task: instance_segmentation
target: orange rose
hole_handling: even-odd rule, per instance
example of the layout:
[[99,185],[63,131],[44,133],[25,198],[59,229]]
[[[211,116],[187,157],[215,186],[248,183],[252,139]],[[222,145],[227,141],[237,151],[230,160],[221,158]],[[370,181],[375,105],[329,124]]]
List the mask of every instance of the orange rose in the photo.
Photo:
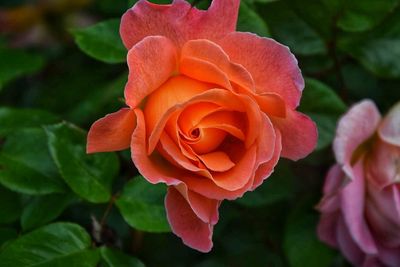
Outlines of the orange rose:
[[95,122],[89,132],[87,149],[88,153],[120,150],[130,147],[133,161],[141,174],[151,183],[166,183],[169,187],[165,202],[169,222],[174,233],[183,239],[184,244],[207,253],[212,247],[212,230],[218,219],[218,208],[222,200],[240,198],[245,192],[256,188],[271,174],[280,156],[295,160],[305,157],[314,149],[317,139],[316,125],[307,117],[295,111],[300,99],[304,83],[295,58],[286,47],[273,40],[248,33],[235,32],[239,4],[238,0],[214,0],[207,11],[199,10],[182,0],[176,0],[170,5],[157,5],[141,0],[122,17],[120,32],[123,41],[128,50],[129,79],[125,89],[125,98],[128,106]]

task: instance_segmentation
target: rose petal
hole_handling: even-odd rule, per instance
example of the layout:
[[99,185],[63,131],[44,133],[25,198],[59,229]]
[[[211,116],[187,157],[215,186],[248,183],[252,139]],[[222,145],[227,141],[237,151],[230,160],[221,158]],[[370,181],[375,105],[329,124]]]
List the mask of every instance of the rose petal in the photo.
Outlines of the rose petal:
[[379,258],[382,262],[382,263],[386,264],[385,266],[382,265],[378,267],[384,266],[383,267],[396,267],[400,266],[400,247],[392,248],[380,246],[379,247]]
[[281,136],[279,131],[275,131],[275,144],[273,150],[269,147],[263,146],[259,146],[258,149],[268,150],[273,151],[272,157],[266,162],[262,163],[260,166],[259,165],[255,174],[253,185],[252,184],[251,190],[255,189],[262,184],[262,182],[270,176],[273,172],[276,165],[277,164],[280,157],[281,151]]
[[344,165],[343,169],[350,178],[354,177],[351,171],[351,161],[354,153],[357,148],[374,134],[381,119],[379,112],[373,102],[369,100],[364,100],[352,107],[340,120],[337,127],[336,136],[333,143],[333,149],[335,153],[336,159],[339,164]]
[[345,222],[350,234],[361,250],[366,253],[373,254],[377,253],[376,245],[366,221],[364,217],[365,198],[366,190],[365,179],[363,171],[363,161],[361,160],[354,165],[353,173],[354,175],[353,180],[344,187],[341,192],[341,208]]
[[132,108],[136,108],[144,98],[157,89],[169,78],[176,69],[177,65],[177,52],[172,42],[164,36],[149,36],[142,40],[129,50],[127,57],[127,61],[129,68],[129,72],[128,81],[125,88],[125,99],[127,104]]
[[206,177],[211,178],[211,175],[206,169],[200,168],[196,166],[184,155],[182,153],[178,146],[175,144],[167,134],[163,133],[161,136],[160,141],[160,145],[161,151],[160,151],[166,159],[167,159],[171,162],[175,163],[175,165],[179,166],[187,170]]
[[271,119],[275,126],[280,130],[282,137],[282,157],[288,158],[292,160],[298,160],[305,157],[312,152],[315,148],[317,143],[318,137],[317,129],[315,123],[307,116],[303,114],[293,110],[287,109],[285,118],[271,117]]
[[183,243],[190,247],[198,250],[202,252],[209,252],[213,245],[212,240],[213,224],[203,222],[193,211],[188,203],[178,190],[173,187],[169,187],[165,202],[168,220],[173,232],[183,240]]
[[219,151],[215,151],[217,152],[213,152],[201,155],[198,156],[208,169],[212,171],[221,172],[227,171],[235,166],[235,162],[234,164],[226,153]]
[[186,200],[198,218],[202,220],[203,222],[208,223],[214,225],[217,223],[219,218],[218,209],[221,202],[217,200],[213,199],[206,198],[192,191],[188,190],[186,184],[182,183],[173,187],[179,191]]
[[325,213],[329,213],[334,212],[340,209],[340,190],[344,187],[345,175],[338,164],[333,165],[328,172],[323,189],[324,194],[322,200],[318,203],[317,208],[320,212]]
[[124,44],[129,49],[141,40],[148,36],[160,35],[165,36],[172,40],[176,45],[181,46],[187,41],[193,39],[207,39],[211,40],[218,39],[226,34],[235,30],[236,26],[239,4],[239,0],[214,0],[207,11],[199,10],[183,0],[174,0],[172,4],[168,5],[162,5],[154,4],[144,0],[139,0],[134,6],[123,15],[121,22],[120,33]]
[[148,153],[151,153],[154,149],[164,128],[172,114],[177,110],[182,109],[182,105],[192,98],[205,92],[212,87],[210,84],[203,83],[184,76],[174,76],[165,83],[155,92],[148,97],[144,110],[146,125],[146,129],[149,134],[149,144]]
[[302,91],[304,87],[304,82],[300,70],[297,65],[297,61],[288,48],[278,43],[272,39],[260,37],[254,34],[248,33],[235,32],[227,35],[224,38],[217,42],[229,56],[232,61],[241,65],[247,69],[251,74],[256,86],[256,91],[258,94],[269,93],[275,93],[281,96],[289,106],[293,109],[298,106]]
[[279,95],[272,93],[264,93],[266,94],[259,95],[255,95],[254,97],[259,105],[261,110],[267,114],[268,115],[278,117],[286,117],[286,105],[284,101]]
[[185,174],[185,172],[175,167],[164,160],[158,155],[152,155],[150,158],[147,154],[146,143],[146,129],[144,117],[143,113],[139,108],[134,110],[137,120],[137,125],[132,135],[131,144],[131,154],[132,160],[139,171],[145,179],[154,184],[159,183],[165,183],[168,185],[176,185],[181,182],[177,179]]
[[355,266],[361,266],[364,260],[364,254],[357,245],[352,238],[346,225],[342,218],[341,217],[338,221],[336,233],[337,233],[336,239],[341,252],[342,252],[347,259]]
[[384,118],[378,130],[378,132],[380,136],[384,141],[389,143],[398,147],[400,147],[400,102],[394,106]]
[[[231,62],[229,57],[220,46],[208,40],[193,40],[188,42],[182,47],[181,58],[183,60],[187,58],[199,60],[196,62],[206,62],[216,67],[218,71],[224,73],[230,81],[250,91],[254,91],[254,82],[249,72],[242,66]],[[220,83],[211,81],[210,77],[202,75],[190,66],[180,64],[180,71],[185,74],[196,79],[207,79],[207,82]],[[226,86],[225,88],[230,88],[230,86]]]
[[337,237],[337,227],[338,221],[340,217],[340,212],[332,212],[330,213],[325,213],[321,214],[317,228],[317,233],[320,240],[329,245],[333,247],[337,247],[338,246]]
[[131,138],[133,131],[136,126],[136,120],[134,112],[128,108],[124,108],[116,112],[110,114],[96,121],[91,127],[88,134],[87,141],[87,153],[103,152],[107,152],[121,150],[128,148],[130,144]]
[[362,267],[387,267],[383,265],[379,259],[375,256],[366,255],[364,262],[363,261]]
[[225,172],[219,173],[213,173],[213,180],[216,185],[226,190],[231,191],[237,190],[241,188],[247,184],[250,179],[254,176],[253,170],[255,169],[257,151],[255,146],[253,146],[248,149],[239,162],[237,162],[235,167]]
[[371,183],[373,183],[377,188],[381,189],[392,184],[400,182],[400,147],[395,146],[391,144],[385,142],[380,139],[376,139],[376,140],[371,151],[368,155],[366,166],[368,177]]
[[371,224],[377,237],[382,244],[389,247],[400,247],[400,205],[399,192],[397,186],[393,185],[381,190],[377,189],[372,185],[368,183],[368,193],[369,197],[366,206],[366,215],[370,224]]

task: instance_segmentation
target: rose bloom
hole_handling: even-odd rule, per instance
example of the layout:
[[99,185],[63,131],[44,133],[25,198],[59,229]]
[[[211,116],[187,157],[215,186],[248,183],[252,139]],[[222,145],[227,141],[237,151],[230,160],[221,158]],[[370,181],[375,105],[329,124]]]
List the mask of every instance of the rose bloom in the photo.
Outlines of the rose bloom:
[[286,47],[269,38],[262,38],[254,34],[235,31],[240,0],[213,0],[208,10],[199,10],[182,0],[177,0],[169,5],[159,5],[144,1],[140,1],[123,15],[120,30],[123,42],[129,51],[127,57],[129,76],[125,89],[126,107],[95,122],[89,131],[87,149],[88,153],[122,150],[130,147],[132,159],[140,173],[151,183],[164,183],[169,186],[165,201],[168,220],[173,232],[181,238],[185,244],[200,251],[207,252],[211,250],[213,228],[219,219],[218,209],[223,199],[233,200],[258,187],[272,172],[280,157],[297,160],[306,156],[314,149],[317,139],[316,126],[308,117],[296,111],[304,86],[304,82],[295,58]]
[[339,248],[347,259],[356,266],[369,267],[400,267],[400,102],[382,120],[379,112],[373,102],[366,100],[354,106],[343,116],[338,125],[336,137],[334,141],[334,150],[337,162],[330,170],[327,175],[323,191],[324,195],[317,209],[322,213],[318,227],[318,233],[321,240],[334,247]]

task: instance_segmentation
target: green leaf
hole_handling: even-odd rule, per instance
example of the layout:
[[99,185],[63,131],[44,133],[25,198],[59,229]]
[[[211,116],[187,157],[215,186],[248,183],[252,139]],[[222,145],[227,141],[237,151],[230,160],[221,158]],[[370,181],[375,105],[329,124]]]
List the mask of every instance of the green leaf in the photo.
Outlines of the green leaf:
[[115,109],[122,104],[120,100],[123,96],[123,92],[127,79],[128,75],[125,73],[119,77],[115,80],[98,90],[91,94],[80,102],[69,112],[68,117],[75,122],[79,123],[92,121],[96,118],[102,116],[114,108],[114,106],[108,110],[105,108],[114,103]]
[[170,228],[166,216],[164,205],[164,198],[166,191],[166,187],[162,184],[158,184],[154,185],[147,182],[141,177],[136,177],[127,184],[126,184],[122,193],[116,203],[122,215],[128,224],[136,229],[151,232],[169,232]]
[[2,248],[8,242],[13,239],[17,238],[18,234],[16,230],[12,228],[5,227],[1,227],[0,230],[0,253]]
[[121,63],[126,61],[127,50],[122,43],[121,39],[119,35],[119,29],[120,19],[111,19],[113,20],[104,21],[89,27],[82,29],[75,29],[71,30],[77,44],[82,51],[88,55],[98,60],[108,63]]
[[110,199],[111,193],[111,187],[112,181],[118,172],[119,168],[119,163],[115,153],[99,153],[91,155],[86,155],[86,133],[72,124],[64,123],[54,125],[45,127],[48,138],[48,145],[53,159],[57,166],[62,177],[74,192],[83,198],[91,202],[96,203],[106,202]]
[[5,84],[15,79],[25,75],[29,75],[34,73],[42,68],[44,64],[44,60],[42,56],[35,54],[31,54],[24,51],[0,47],[0,91]]
[[64,192],[66,188],[64,183],[60,177],[48,151],[46,139],[46,135],[43,129],[39,128],[27,128],[29,129],[20,130],[7,137],[2,150],[0,152],[0,183],[4,186],[11,190],[27,194],[40,195],[53,193]]
[[78,225],[69,223],[57,223],[43,227],[25,235],[9,243],[0,253],[0,267],[32,267],[36,266],[45,267],[68,267],[72,266],[87,267],[95,267],[99,260],[99,255],[98,251],[90,249],[91,243],[90,237],[83,228]]
[[20,197],[17,193],[10,191],[5,188],[1,186],[0,187],[0,224],[6,224],[11,223],[17,220],[19,217],[21,213],[22,209],[22,205]]
[[18,109],[14,108],[2,107],[0,110],[0,137],[14,132],[20,129],[31,127],[35,127],[47,124],[55,123],[60,119],[55,115],[46,111],[42,110],[32,109]]
[[319,137],[316,150],[319,150],[328,146],[333,140],[336,129],[336,123],[341,114],[343,114],[346,110],[346,106],[340,98],[335,93],[335,92],[326,85],[314,79],[306,79],[306,87],[303,93],[300,110],[310,116],[317,124]]
[[331,40],[333,32],[332,29],[332,23],[338,15],[342,7],[340,1],[336,0],[317,0],[309,1],[305,4],[304,0],[286,0],[288,8],[292,10],[314,31],[325,40]]
[[323,40],[316,31],[312,28],[294,12],[293,12],[285,1],[280,1],[275,3],[270,4],[263,7],[262,11],[268,24],[273,37],[277,39],[280,42],[286,45],[296,54],[308,56],[311,55],[318,55],[325,54],[327,51]]
[[369,30],[375,26],[387,16],[389,12],[393,11],[393,10],[399,2],[398,0],[386,0],[382,1],[370,0],[365,0],[361,1],[343,1],[344,6],[342,9],[342,14],[336,24],[343,30],[353,32]]
[[334,258],[335,254],[332,250],[320,242],[316,234],[316,227],[317,219],[315,215],[311,213],[302,213],[295,216],[289,216],[284,242],[284,249],[291,267],[330,267]]
[[351,34],[340,39],[338,45],[340,49],[348,53],[355,58],[367,69],[379,77],[388,78],[400,78],[400,51],[400,8],[397,8],[395,12],[378,27],[372,31],[357,35]]
[[264,181],[262,185],[255,190],[251,192],[247,192],[243,197],[237,200],[238,203],[244,206],[251,207],[257,207],[278,202],[279,201],[285,200],[291,197],[293,193],[293,173],[291,173],[289,166],[281,161],[274,171],[274,173]]
[[267,25],[265,21],[252,9],[244,2],[241,2],[240,6],[239,15],[238,19],[237,26],[238,31],[247,32],[251,32],[256,33],[260,36],[270,36],[269,30]]
[[101,255],[105,263],[105,267],[145,267],[145,266],[141,261],[118,250],[105,247],[101,247],[100,250]]
[[75,201],[75,197],[70,194],[53,194],[40,197],[33,199],[24,209],[22,213],[21,220],[21,226],[24,231],[39,227],[50,222],[59,216],[64,210],[64,209]]

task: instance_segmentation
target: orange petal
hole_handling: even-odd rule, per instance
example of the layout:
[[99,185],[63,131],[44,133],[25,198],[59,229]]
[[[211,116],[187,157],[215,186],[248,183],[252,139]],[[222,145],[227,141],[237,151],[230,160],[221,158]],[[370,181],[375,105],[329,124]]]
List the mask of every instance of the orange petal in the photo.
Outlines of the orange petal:
[[187,106],[182,112],[179,117],[178,120],[179,129],[188,137],[190,136],[190,132],[203,118],[216,110],[220,109],[221,108],[217,105],[213,103],[202,102]]
[[[155,98],[160,101],[156,101],[151,105],[155,108],[152,109],[148,108],[150,105],[146,104],[145,112],[146,118],[146,123],[151,124],[146,127],[150,133],[149,142],[149,146],[148,153],[150,154],[153,150],[159,139],[162,132],[165,128],[167,123],[171,118],[175,114],[176,115],[178,111],[180,112],[188,106],[197,103],[206,102],[225,107],[228,109],[239,111],[245,111],[245,108],[243,106],[243,102],[239,99],[241,98],[234,95],[230,92],[226,90],[222,89],[208,89],[203,92],[198,94],[187,100],[183,103],[179,103],[171,107],[163,113],[160,111],[154,112],[157,108],[157,103],[162,106],[168,102],[164,101],[159,97]],[[254,138],[254,133],[258,130],[257,129],[252,129],[253,135],[252,135],[250,135],[248,139]],[[252,114],[247,115],[257,118],[257,116]],[[153,114],[147,115],[149,111],[155,113]],[[164,111],[166,107],[162,107],[162,111]],[[153,123],[156,123],[155,126],[152,126]]]
[[271,119],[274,124],[279,130],[281,134],[282,138],[282,157],[288,158],[292,160],[298,160],[305,157],[311,153],[315,149],[317,142],[318,138],[318,134],[316,126],[314,122],[307,116],[303,114],[292,110],[287,108],[287,115],[285,118],[271,117]]
[[213,152],[206,154],[200,155],[198,156],[208,169],[212,171],[221,172],[227,171],[235,166],[235,164],[234,164],[226,153],[219,151],[215,152]]
[[195,58],[189,57],[181,59],[179,66],[179,72],[187,76],[197,80],[218,85],[220,87],[232,90],[232,88],[227,75],[215,65],[209,62]]
[[144,112],[146,123],[146,128],[149,134],[149,154],[153,150],[158,140],[160,135],[169,119],[172,114],[179,109],[181,109],[181,105],[186,102],[194,96],[198,95],[208,90],[212,86],[209,84],[203,83],[184,76],[174,76],[167,81],[157,90],[148,97],[144,110]]
[[270,176],[273,172],[276,165],[277,164],[281,154],[281,147],[282,149],[281,140],[281,136],[279,130],[275,132],[275,145],[274,145],[272,157],[268,161],[263,163],[258,167],[256,172],[255,175],[253,184],[251,190],[255,189],[262,184],[262,182]]
[[163,84],[170,77],[177,67],[176,50],[172,42],[167,38],[160,36],[148,36],[129,50],[127,57],[129,72],[128,81],[125,88],[125,95],[126,103],[132,108],[137,107],[145,97],[149,95]]
[[191,6],[191,4],[183,0],[174,0],[172,4],[168,5],[159,5],[143,0],[139,0],[134,7],[127,11],[123,16],[121,22],[120,33],[124,44],[129,49],[137,43],[148,36],[153,36],[158,35],[165,36],[173,41],[176,45],[181,46],[187,41],[191,39],[201,39],[203,38],[212,40],[219,39],[227,33],[235,31],[240,0],[214,0],[208,10],[204,11]]
[[267,93],[260,95],[256,95],[254,96],[256,100],[259,105],[261,110],[270,116],[283,117],[287,116],[286,115],[286,106],[285,102],[279,95],[272,93]]
[[163,156],[167,158],[170,162],[172,162],[176,165],[187,170],[206,177],[211,178],[211,174],[205,169],[200,168],[193,164],[182,152],[179,148],[171,139],[168,135],[164,133],[164,134],[161,135],[160,142],[160,146],[163,150],[159,152],[162,152]]
[[128,108],[123,108],[117,112],[109,114],[106,116],[96,121],[91,127],[88,134],[87,141],[87,153],[104,152],[115,151],[124,149],[129,148],[130,143],[132,134],[136,125],[136,121],[134,112]]
[[206,223],[199,218],[186,200],[178,190],[173,187],[169,187],[165,200],[165,204],[168,220],[172,230],[176,235],[180,237],[185,244],[190,247],[198,250],[202,252],[209,252],[213,245],[212,240],[213,228],[213,224]]
[[234,32],[227,35],[224,38],[217,42],[228,55],[233,62],[240,64],[250,72],[255,83],[257,94],[271,93],[275,93],[281,96],[284,101],[293,109],[298,106],[304,85],[304,81],[302,77],[300,69],[298,68],[297,61],[294,56],[287,47],[282,45],[270,38],[263,38],[251,33]]
[[215,150],[222,142],[226,136],[228,134],[224,131],[219,129],[211,128],[206,128],[204,129],[199,129],[199,134],[198,141],[192,142],[191,141],[190,145],[194,151],[195,152],[199,154],[203,154],[211,152]]
[[[229,57],[223,50],[220,46],[208,40],[193,40],[188,42],[183,46],[181,54],[181,62],[188,58],[192,59],[197,59],[199,63],[203,62],[203,64],[207,63],[211,64],[217,68],[221,72],[225,74],[229,80],[238,85],[250,91],[254,91],[254,83],[250,73],[242,66],[231,62]],[[180,70],[190,76],[197,79],[199,78],[203,78],[199,72],[196,72],[188,66],[184,65],[181,65]],[[225,88],[230,89],[231,87],[225,86]],[[201,67],[200,63],[197,67]],[[210,79],[208,82],[212,82]],[[218,84],[220,83],[214,82]]]
[[203,222],[208,223],[214,225],[218,222],[219,217],[218,210],[219,204],[220,206],[220,201],[213,199],[206,198],[203,196],[188,189],[187,184],[182,183],[175,186],[176,191],[177,189],[186,200],[194,212]]
[[209,128],[213,128],[223,130],[240,140],[244,141],[245,137],[243,129],[246,124],[245,118],[239,113],[230,111],[220,110],[222,111],[217,111],[207,116],[200,121],[197,126],[205,129]]
[[257,149],[255,145],[253,145],[247,150],[239,162],[237,162],[235,167],[225,172],[221,173],[213,173],[213,180],[215,184],[222,188],[226,190],[231,191],[237,190],[245,186],[254,175],[256,162]]
[[152,155],[150,158],[147,154],[146,147],[146,130],[144,117],[142,112],[139,108],[134,110],[137,120],[137,126],[132,135],[131,144],[131,156],[132,160],[139,171],[145,179],[154,184],[159,183],[165,183],[168,185],[175,185],[180,183],[179,177],[182,177],[186,173],[182,170],[181,170],[168,162],[158,155]]

